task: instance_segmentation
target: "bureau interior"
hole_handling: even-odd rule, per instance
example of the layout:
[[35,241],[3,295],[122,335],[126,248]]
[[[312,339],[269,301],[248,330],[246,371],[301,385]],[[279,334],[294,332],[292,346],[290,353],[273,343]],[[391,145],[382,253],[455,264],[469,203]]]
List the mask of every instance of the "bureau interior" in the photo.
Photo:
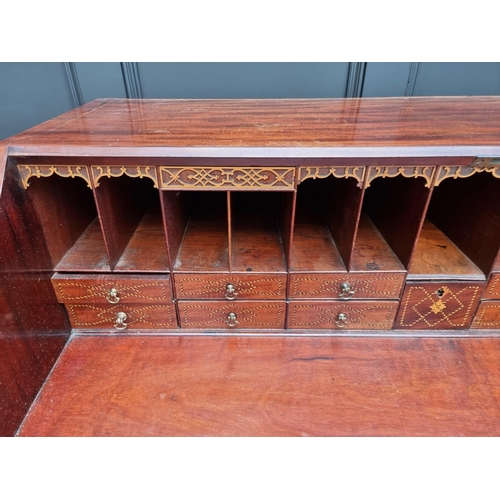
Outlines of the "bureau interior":
[[125,176],[115,178],[99,178],[99,186],[95,188],[95,194],[102,227],[109,254],[112,270],[123,272],[160,272],[169,270],[166,242],[158,190],[154,188],[153,182],[147,178],[142,179]]
[[[400,175],[393,178],[378,178],[372,181],[365,189],[359,228],[353,259],[353,270],[366,270],[371,267],[377,270],[399,270],[401,265],[407,270],[415,247],[422,217],[425,211],[430,191],[426,186],[424,178],[408,178]],[[356,255],[365,255],[368,250],[369,261],[364,256],[358,263]],[[362,237],[363,233],[368,233],[366,238]]]
[[361,190],[354,179],[339,179],[331,177],[323,179],[309,179],[301,183],[297,189],[296,207],[292,245],[290,270],[294,272],[345,272],[352,254],[352,248],[362,194]]
[[65,178],[54,175],[47,178],[31,178],[27,193],[34,205],[36,212],[44,233],[53,268],[59,271],[111,271],[92,190],[88,186],[86,181],[79,177],[71,178]]
[[424,223],[410,268],[410,274],[413,279],[423,279],[433,276],[450,276],[456,279],[483,279],[490,273],[500,246],[500,179],[493,177],[489,172],[476,173],[469,178],[446,179],[434,188]]
[[293,198],[293,193],[275,192],[243,192],[233,191],[228,193],[230,214],[231,272],[242,272],[285,273],[287,269],[285,252],[284,247],[286,247],[290,232],[289,227],[292,219],[290,198]]
[[224,192],[192,191],[163,191],[161,194],[166,223],[169,252],[173,270],[177,272],[229,272],[228,197],[228,193]]

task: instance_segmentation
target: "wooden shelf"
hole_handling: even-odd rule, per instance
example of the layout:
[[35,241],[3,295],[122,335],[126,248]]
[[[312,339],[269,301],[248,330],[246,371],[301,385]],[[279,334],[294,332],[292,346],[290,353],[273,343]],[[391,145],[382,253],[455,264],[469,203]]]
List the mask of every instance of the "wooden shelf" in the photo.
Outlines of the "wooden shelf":
[[182,242],[177,257],[174,267],[174,271],[181,272],[205,271],[210,272],[229,272],[228,232],[227,227],[227,220],[224,214],[197,214],[189,217]]
[[465,280],[485,280],[485,275],[451,240],[430,221],[427,218],[424,222],[416,247],[413,259],[408,274],[408,279],[415,280],[448,279]]
[[64,272],[72,272],[76,271],[93,272],[111,271],[107,255],[104,241],[100,225],[97,217],[84,232],[74,245],[70,248],[58,264],[54,268],[55,271]]
[[296,215],[292,246],[290,271],[295,272],[347,272],[338,250],[328,228],[322,218],[317,214],[303,212]]
[[146,212],[129,242],[115,268],[115,271],[128,272],[163,272],[169,270],[165,236],[161,213],[156,210]]
[[277,222],[271,215],[257,214],[238,214],[233,218],[232,237],[232,272],[286,273],[286,263],[279,228]]
[[366,214],[362,213],[360,218],[353,256],[350,270],[353,272],[364,272],[371,271],[384,272],[405,271],[404,267],[380,233]]

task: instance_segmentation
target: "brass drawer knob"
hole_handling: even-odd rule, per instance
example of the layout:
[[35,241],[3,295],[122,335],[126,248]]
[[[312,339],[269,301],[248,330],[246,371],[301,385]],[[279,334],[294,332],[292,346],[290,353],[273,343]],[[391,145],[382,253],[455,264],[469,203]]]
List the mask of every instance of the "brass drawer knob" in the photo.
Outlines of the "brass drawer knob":
[[127,314],[124,312],[117,312],[114,328],[119,331],[122,331],[126,329],[128,325],[127,325],[126,321],[128,318]]
[[227,318],[227,322],[228,326],[233,327],[237,325],[238,323],[236,314],[233,312],[232,312],[228,314]]
[[118,292],[115,288],[111,288],[108,293],[107,298],[108,302],[112,304],[116,304],[120,302],[120,297],[118,296]]
[[236,286],[230,283],[229,282],[226,286],[225,297],[229,300],[235,300],[238,295],[238,293],[236,291]]
[[345,327],[348,323],[348,319],[346,314],[344,313],[339,313],[337,316],[336,325],[341,328]]
[[356,289],[352,289],[350,284],[346,282],[345,282],[340,285],[340,290],[339,297],[345,300],[349,299],[350,298],[354,295]]

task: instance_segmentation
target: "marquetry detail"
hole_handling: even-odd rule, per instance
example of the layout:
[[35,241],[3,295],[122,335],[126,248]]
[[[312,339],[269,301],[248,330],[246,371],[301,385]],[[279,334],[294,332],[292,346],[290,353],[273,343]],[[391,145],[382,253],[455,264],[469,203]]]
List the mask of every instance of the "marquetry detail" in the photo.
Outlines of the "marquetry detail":
[[223,190],[239,189],[244,190],[264,190],[268,189],[285,190],[293,190],[295,186],[295,167],[203,167],[199,166],[191,167],[179,167],[159,166],[160,184],[161,189],[186,190],[200,189]]
[[438,325],[443,328],[450,327],[462,327],[469,323],[471,311],[481,290],[480,286],[469,285],[454,291],[446,286],[440,288],[441,293],[439,295],[432,287],[417,286],[411,285],[404,299],[402,314],[399,322],[399,326],[412,328],[419,323],[423,326],[434,328]]
[[92,188],[89,173],[87,166],[79,165],[33,165],[19,164],[18,169],[20,173],[23,186],[26,190],[29,186],[29,180],[31,177],[42,178],[50,177],[54,174],[65,178],[73,178],[78,177],[82,178],[86,181],[89,188]]
[[404,280],[404,275],[375,275],[362,279],[358,278],[354,275],[347,275],[343,274],[338,277],[330,276],[329,277],[309,275],[303,276],[295,273],[291,278],[293,285],[292,292],[292,297],[303,298],[318,296],[322,296],[341,297],[341,288],[344,283],[349,283],[353,298],[364,298],[368,297],[389,298],[397,298],[401,290]]
[[392,178],[400,175],[409,178],[416,178],[421,177],[426,180],[425,187],[429,188],[431,187],[434,174],[436,167],[432,166],[377,166],[373,167],[369,167],[367,176],[366,187],[370,187],[372,181],[377,178]]
[[[121,299],[142,300],[160,302],[171,301],[170,289],[168,289],[161,283],[156,282],[130,286],[127,286],[122,283],[112,285],[108,284],[89,284],[77,283],[73,282],[63,282],[55,283],[58,298],[63,302],[85,301],[100,298],[107,298],[110,288],[116,288]],[[81,289],[81,294],[72,293],[76,289]],[[65,291],[71,292],[69,296],[65,295]]]
[[97,306],[89,304],[65,304],[69,313],[72,326],[78,328],[85,328],[100,327],[113,328],[116,318],[118,312],[125,311],[128,316],[127,322],[131,328],[152,328],[159,329],[176,327],[176,321],[172,312],[173,306],[168,304],[140,305],[129,306],[125,308],[123,305],[108,306]]
[[358,187],[362,187],[363,181],[365,176],[366,168],[365,166],[345,167],[337,167],[326,166],[322,167],[300,167],[299,170],[298,184],[308,179],[322,179],[331,176],[338,178],[355,178],[358,182]]
[[155,188],[158,188],[157,171],[156,166],[93,166],[91,168],[92,175],[95,187],[99,187],[99,180],[103,177],[111,178],[112,177],[119,177],[125,175],[134,178],[148,178],[152,180]]
[[349,303],[335,304],[337,303],[330,304],[294,303],[290,304],[291,310],[290,323],[290,327],[308,329],[316,327],[323,327],[328,326],[332,328],[338,327],[339,314],[343,314],[346,318],[345,320],[345,329],[355,329],[359,328],[364,329],[390,329],[394,321],[397,302],[388,302],[384,304],[379,304],[367,303],[365,307],[359,303],[351,306]]
[[483,298],[500,298],[500,274],[493,274],[486,289],[484,293]]
[[489,328],[500,329],[500,301],[486,301],[481,303],[471,326],[471,328]]
[[437,186],[444,180],[448,178],[456,179],[459,178],[466,178],[480,172],[486,172],[491,173],[495,178],[500,178],[500,159],[478,159],[468,166],[441,166],[436,177],[435,186]]
[[[283,287],[287,281],[281,277],[275,278],[252,278],[250,282],[248,279],[240,279],[233,275],[229,275],[221,279],[215,280],[211,280],[206,277],[197,278],[192,276],[186,277],[180,275],[176,275],[175,279],[178,295],[184,297],[196,297],[213,295],[217,294],[223,296],[228,283],[232,283],[236,288],[239,295],[251,295],[256,297],[269,298],[279,298],[284,297],[284,292]],[[259,288],[260,285],[269,286]],[[193,290],[193,285],[197,288]]]
[[[191,303],[187,305],[179,303],[179,308],[182,314],[183,327],[200,328],[198,327],[207,328],[211,325],[219,326],[227,323],[228,314],[232,313],[236,315],[239,328],[257,327],[266,328],[283,328],[284,322],[284,314],[285,302],[270,302],[265,304],[253,305],[238,305],[234,303],[227,305],[223,303],[213,306],[201,304],[195,304]],[[272,321],[265,321],[263,318],[269,319],[271,315]],[[202,321],[195,321],[194,318],[200,318]]]

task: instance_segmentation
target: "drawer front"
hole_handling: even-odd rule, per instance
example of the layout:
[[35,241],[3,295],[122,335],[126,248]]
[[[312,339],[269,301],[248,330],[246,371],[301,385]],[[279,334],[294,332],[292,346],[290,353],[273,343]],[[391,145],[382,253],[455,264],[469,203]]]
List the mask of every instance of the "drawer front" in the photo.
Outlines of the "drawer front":
[[59,302],[68,303],[115,304],[140,304],[172,302],[170,279],[169,275],[154,275],[144,276],[104,274],[100,275],[63,274],[57,273],[52,276],[52,283]]
[[468,327],[476,310],[481,294],[485,286],[485,282],[427,282],[423,283],[407,283],[404,292],[395,328],[414,329],[459,329]]
[[500,301],[482,301],[479,306],[478,310],[472,323],[471,328],[480,329],[500,329]]
[[493,274],[490,279],[483,295],[483,299],[500,299],[500,274]]
[[292,329],[328,329],[351,330],[368,330],[391,329],[397,312],[399,301],[313,301],[303,302],[295,301],[289,303],[288,327]]
[[[119,304],[103,306],[87,304],[65,304],[72,327],[82,329],[112,329],[119,332],[124,331],[142,329],[168,329],[177,328],[177,323],[174,304],[135,304],[124,306]],[[125,313],[125,317],[119,313]]]
[[180,299],[210,299],[233,300],[243,300],[284,299],[286,295],[286,274],[270,274],[266,275],[260,274],[185,274],[177,273],[174,277],[177,297]]
[[260,302],[255,301],[249,302],[229,303],[225,301],[178,301],[181,328],[188,329],[219,330],[254,329],[283,329],[285,321],[286,301]]
[[290,297],[299,299],[314,298],[329,298],[346,300],[355,299],[398,299],[400,295],[405,279],[405,273],[349,273],[327,274],[290,274]]

